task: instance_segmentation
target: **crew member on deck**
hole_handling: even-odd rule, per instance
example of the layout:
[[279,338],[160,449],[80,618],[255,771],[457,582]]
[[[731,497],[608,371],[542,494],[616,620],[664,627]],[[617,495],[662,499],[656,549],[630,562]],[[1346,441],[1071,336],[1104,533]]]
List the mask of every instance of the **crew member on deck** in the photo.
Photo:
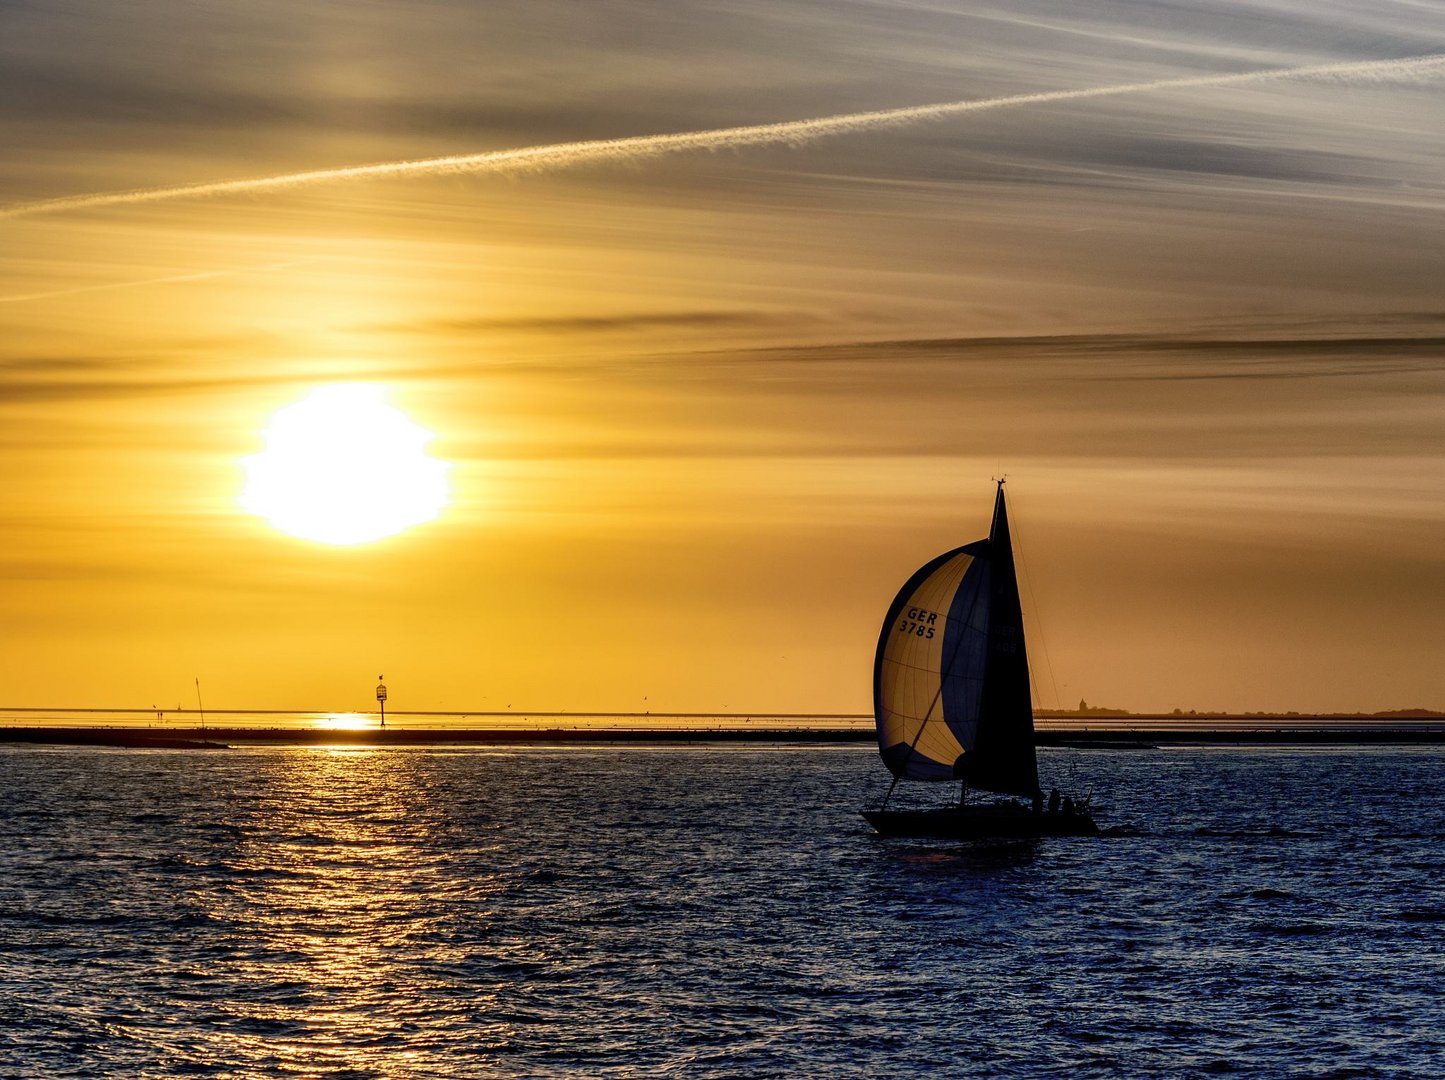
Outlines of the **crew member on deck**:
[[1051,791],[1048,804],[1048,809],[1051,814],[1059,812],[1061,797],[1059,790],[1055,787]]

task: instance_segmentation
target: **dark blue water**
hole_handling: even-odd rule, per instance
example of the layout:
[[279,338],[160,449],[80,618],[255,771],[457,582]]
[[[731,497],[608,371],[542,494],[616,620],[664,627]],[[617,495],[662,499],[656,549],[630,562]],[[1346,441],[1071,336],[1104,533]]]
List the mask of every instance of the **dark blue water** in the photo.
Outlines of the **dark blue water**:
[[879,840],[855,814],[885,788],[876,753],[861,749],[237,750],[213,753],[41,748],[0,748],[0,1076],[436,1077],[494,1075],[815,1075],[1096,1076],[1230,1073],[1344,1077],[1445,1076],[1445,750],[1373,748],[1043,752],[1045,782],[1093,789],[1102,824],[1126,835],[999,844]]

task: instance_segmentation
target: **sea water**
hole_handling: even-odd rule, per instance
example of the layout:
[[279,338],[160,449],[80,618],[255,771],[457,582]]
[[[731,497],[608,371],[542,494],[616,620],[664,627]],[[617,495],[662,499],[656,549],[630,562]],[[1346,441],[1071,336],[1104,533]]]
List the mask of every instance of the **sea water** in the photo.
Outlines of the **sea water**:
[[[1445,749],[1372,747],[1041,751],[1043,780],[1092,797],[1105,836],[1002,844],[877,838],[856,813],[884,796],[886,775],[871,748],[235,749],[218,752],[0,747],[0,1077],[291,1077],[915,1075],[1073,1077],[1226,1073],[1346,1077],[1445,1076]],[[919,788],[907,798],[948,800],[948,786]]]

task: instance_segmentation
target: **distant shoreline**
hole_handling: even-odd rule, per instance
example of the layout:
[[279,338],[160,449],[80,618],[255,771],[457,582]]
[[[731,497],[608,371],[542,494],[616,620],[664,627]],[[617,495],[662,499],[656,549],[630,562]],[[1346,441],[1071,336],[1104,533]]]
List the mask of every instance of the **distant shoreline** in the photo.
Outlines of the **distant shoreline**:
[[[1130,712],[1122,710],[1091,709],[1085,712],[1038,708],[1033,713],[1035,726],[1119,726],[1199,724],[1274,726],[1285,725],[1445,725],[1445,712],[1423,709],[1404,709],[1369,712],[1216,712],[1208,711]],[[648,724],[707,721],[723,725],[790,721],[811,728],[824,721],[872,725],[873,713],[697,712],[510,710],[483,711],[387,710],[387,719],[402,727],[426,726],[430,720],[438,726],[449,726],[460,720],[495,721],[510,724],[538,721],[544,726],[583,721],[638,721]],[[251,717],[332,718],[336,717],[377,718],[379,714],[373,709],[227,709],[100,707],[0,706],[0,720],[54,723],[91,718],[133,724],[184,725],[184,720]]]
[[[370,727],[359,729],[208,726],[178,727],[61,726],[0,727],[0,743],[171,749],[218,749],[240,745],[352,746],[385,747],[468,745],[507,745],[866,744],[876,739],[872,726],[792,728],[779,726],[734,728],[537,727],[475,728]],[[1200,728],[1092,727],[1035,731],[1037,746],[1109,749],[1146,749],[1164,745],[1213,744],[1263,745],[1382,744],[1445,744],[1445,725],[1349,727],[1345,725],[1307,728]]]

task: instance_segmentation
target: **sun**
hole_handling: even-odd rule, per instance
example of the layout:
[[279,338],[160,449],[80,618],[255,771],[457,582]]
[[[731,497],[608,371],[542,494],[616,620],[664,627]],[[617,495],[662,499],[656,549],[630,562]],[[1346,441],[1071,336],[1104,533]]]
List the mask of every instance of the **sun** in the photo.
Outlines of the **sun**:
[[276,411],[263,434],[265,450],[241,461],[247,477],[239,502],[244,509],[263,518],[288,535],[330,545],[351,546],[381,539],[437,517],[448,502],[447,463],[427,455],[426,446],[435,436],[387,401],[384,387],[373,384],[349,383],[318,387],[300,401]]

